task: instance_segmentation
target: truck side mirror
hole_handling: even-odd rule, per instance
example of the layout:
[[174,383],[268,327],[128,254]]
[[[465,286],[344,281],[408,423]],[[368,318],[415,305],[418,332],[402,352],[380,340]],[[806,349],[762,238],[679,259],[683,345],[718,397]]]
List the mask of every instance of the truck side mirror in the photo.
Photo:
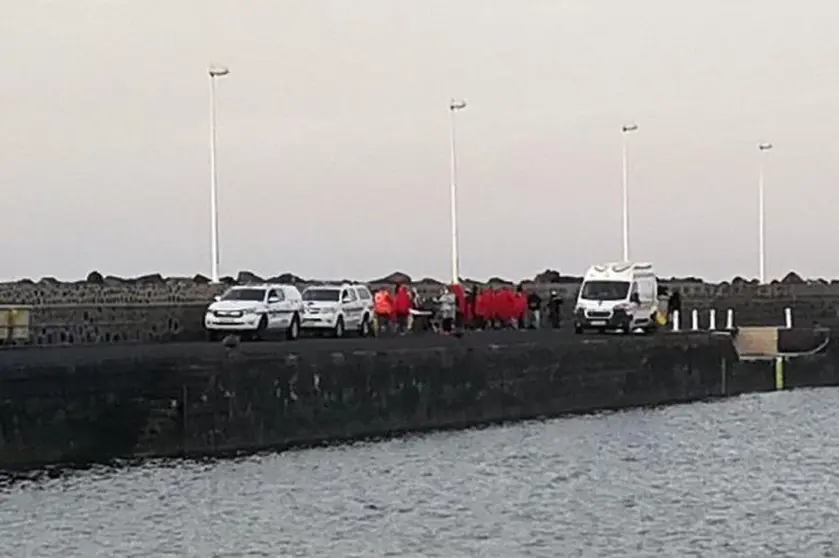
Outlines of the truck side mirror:
[[640,299],[639,294],[636,292],[630,295],[630,302],[640,304]]

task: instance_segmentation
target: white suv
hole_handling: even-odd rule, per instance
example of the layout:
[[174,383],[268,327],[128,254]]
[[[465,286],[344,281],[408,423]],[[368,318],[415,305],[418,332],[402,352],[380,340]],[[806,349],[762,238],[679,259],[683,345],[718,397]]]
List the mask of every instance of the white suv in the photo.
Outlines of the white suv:
[[347,331],[356,331],[363,336],[370,335],[373,313],[373,298],[367,286],[346,283],[341,285],[317,285],[306,288],[302,293],[303,309],[301,325],[304,330],[322,331],[331,333],[335,337],[343,337]]
[[226,333],[237,333],[246,337],[261,338],[269,331],[283,331],[290,340],[297,339],[300,331],[303,303],[300,291],[294,285],[264,284],[232,287],[210,304],[205,314],[204,323],[210,340],[214,340]]

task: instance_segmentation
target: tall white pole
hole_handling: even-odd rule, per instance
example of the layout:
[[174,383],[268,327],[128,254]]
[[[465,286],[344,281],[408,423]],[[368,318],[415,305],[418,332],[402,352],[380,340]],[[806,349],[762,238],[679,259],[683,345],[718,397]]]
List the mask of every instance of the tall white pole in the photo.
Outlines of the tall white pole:
[[761,143],[758,147],[759,151],[758,164],[758,193],[759,215],[759,280],[761,284],[766,284],[765,243],[765,198],[764,175],[764,153],[772,149],[773,145],[769,143]]
[[628,263],[630,258],[629,245],[629,180],[628,157],[628,134],[637,130],[638,126],[633,124],[622,126],[622,174],[623,196],[622,201],[623,223],[623,261]]
[[211,66],[209,70],[210,84],[210,162],[211,184],[210,200],[211,224],[211,280],[214,284],[219,282],[219,248],[218,203],[218,181],[216,163],[216,78],[229,74],[228,68]]
[[450,102],[450,157],[450,192],[451,198],[450,202],[451,214],[451,244],[452,284],[459,284],[459,263],[457,213],[457,165],[455,113],[459,110],[463,109],[467,106],[465,101],[452,99]]

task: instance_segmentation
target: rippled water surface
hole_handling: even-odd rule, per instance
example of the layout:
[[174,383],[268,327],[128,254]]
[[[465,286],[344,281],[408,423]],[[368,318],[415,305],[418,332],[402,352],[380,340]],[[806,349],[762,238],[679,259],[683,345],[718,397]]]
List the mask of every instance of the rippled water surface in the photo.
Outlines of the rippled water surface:
[[473,431],[430,435],[387,442],[302,451],[208,464],[178,462],[130,468],[72,472],[61,477],[9,482],[0,487],[0,556],[64,557],[191,556],[349,557],[354,556],[520,557],[529,556],[707,556],[712,557],[839,556],[839,389],[824,389],[751,396],[712,403],[555,420]]

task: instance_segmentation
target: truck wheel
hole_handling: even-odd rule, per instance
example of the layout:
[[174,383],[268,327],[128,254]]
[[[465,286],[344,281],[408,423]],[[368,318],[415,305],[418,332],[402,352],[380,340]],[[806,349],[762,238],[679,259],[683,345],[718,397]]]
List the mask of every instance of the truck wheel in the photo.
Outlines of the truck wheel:
[[344,324],[343,317],[339,317],[334,328],[332,333],[335,338],[340,338],[344,336]]
[[295,313],[288,328],[286,332],[286,336],[287,340],[292,341],[298,339],[300,334],[300,322],[299,315]]
[[371,330],[370,319],[369,315],[365,315],[359,328],[359,335],[362,337],[367,337],[371,336]]
[[584,332],[583,326],[579,324],[575,324],[574,329],[575,334],[583,334]]
[[268,321],[267,316],[263,315],[260,320],[256,329],[253,333],[253,340],[258,341],[264,340],[265,336],[268,326]]

